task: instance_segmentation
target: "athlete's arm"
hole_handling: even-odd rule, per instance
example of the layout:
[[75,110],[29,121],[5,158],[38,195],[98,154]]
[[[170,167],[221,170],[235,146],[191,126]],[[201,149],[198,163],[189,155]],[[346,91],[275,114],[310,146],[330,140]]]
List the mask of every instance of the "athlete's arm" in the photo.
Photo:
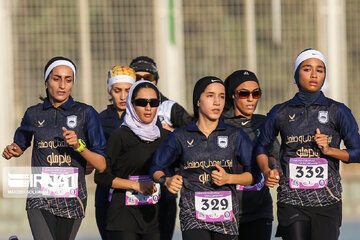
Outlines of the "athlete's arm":
[[340,155],[338,159],[342,160],[346,163],[360,163],[360,140],[359,129],[356,121],[349,108],[347,108],[344,104],[340,104],[338,113],[337,122],[337,129],[339,129],[339,133],[346,147],[343,151],[347,152],[349,156],[344,158],[341,156],[339,151],[334,151],[330,154]]
[[[171,193],[175,194],[181,190],[183,182],[182,178],[183,177],[179,175],[175,175],[171,177],[166,177],[166,179],[164,185]],[[153,174],[153,178],[155,182],[159,182],[160,178],[165,175],[165,173],[161,171],[157,171]]]
[[269,168],[269,160],[267,155],[265,154],[261,154],[256,157],[257,163],[260,169],[264,176],[265,180],[265,185],[269,187],[273,187],[278,183],[280,179],[278,170],[276,168],[272,169]]
[[265,185],[269,187],[273,187],[279,182],[280,178],[279,173],[276,168],[274,169],[270,169],[269,164],[269,160],[268,153],[267,149],[271,149],[271,145],[275,141],[279,131],[279,127],[277,121],[277,110],[279,106],[278,104],[271,109],[266,118],[261,129],[259,138],[257,140],[254,152],[256,159],[256,161],[260,169],[264,176],[265,180]]
[[280,177],[283,174],[280,164],[278,160],[271,156],[268,156],[269,166],[270,169],[277,169],[279,173]]
[[4,148],[2,156],[6,159],[9,159],[13,157],[17,157],[21,156],[26,149],[30,146],[34,131],[29,117],[31,111],[28,108],[22,119],[21,124],[17,129],[14,135],[14,139],[12,144],[8,145]]
[[[104,171],[106,167],[105,157],[95,152],[90,151],[87,147],[80,154],[81,156],[93,166],[100,172]],[[76,135],[75,131],[69,130],[64,127],[62,127],[64,140],[65,140],[67,144],[75,149],[79,148],[80,146],[77,135]]]
[[314,139],[322,153],[325,155],[338,159],[344,162],[349,162],[349,153],[345,150],[340,149],[336,148],[330,147],[328,143],[328,139],[327,135],[321,133],[318,127],[316,130],[316,135],[315,133]]
[[212,176],[212,180],[216,185],[221,186],[225,185],[226,184],[234,184],[247,185],[251,185],[253,181],[253,175],[249,172],[244,172],[240,174],[231,174],[226,172],[222,167],[217,164],[215,165],[217,169],[218,170],[213,170],[211,176]]
[[116,176],[112,182],[112,188],[121,189],[132,189],[139,192],[144,195],[149,195],[153,194],[157,190],[155,186],[154,182],[150,181],[151,182],[138,182],[130,180],[117,177]]
[[8,159],[8,160],[13,157],[18,157],[22,155],[23,153],[23,152],[19,146],[15,143],[13,143],[11,144],[6,146],[3,152],[2,156],[6,159]]

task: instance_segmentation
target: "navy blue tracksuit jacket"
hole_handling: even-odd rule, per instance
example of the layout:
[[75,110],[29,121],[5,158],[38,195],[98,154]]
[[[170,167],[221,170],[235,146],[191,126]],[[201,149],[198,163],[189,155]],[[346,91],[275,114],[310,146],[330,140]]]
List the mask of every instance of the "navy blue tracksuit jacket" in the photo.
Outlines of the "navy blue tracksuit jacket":
[[75,131],[79,139],[84,139],[89,150],[105,156],[105,152],[106,142],[100,122],[98,113],[91,106],[75,101],[70,97],[67,101],[56,109],[46,98],[44,102],[28,108],[22,120],[21,125],[16,131],[14,137],[14,141],[24,152],[30,145],[33,137],[33,146],[31,166],[36,167],[69,167],[78,168],[78,198],[28,198],[26,209],[32,209],[37,208],[46,210],[54,215],[66,218],[72,218],[76,219],[84,217],[87,200],[85,174],[86,160],[78,153],[73,150],[65,141],[62,136],[63,132],[62,127]]
[[[275,139],[280,132],[281,140],[281,145],[280,156],[281,166],[284,174],[280,179],[278,190],[278,201],[282,203],[301,206],[314,207],[325,206],[334,204],[340,201],[342,189],[340,180],[339,167],[339,160],[322,154],[315,141],[314,136],[318,127],[320,132],[328,136],[329,146],[335,148],[340,148],[340,142],[343,140],[350,157],[350,163],[356,162],[360,162],[360,139],[358,126],[350,110],[343,104],[326,97],[321,93],[319,97],[314,103],[307,107],[302,103],[296,95],[290,100],[281,104],[274,106],[268,114],[258,139],[256,148],[255,155],[266,154],[266,149]],[[318,189],[293,189],[289,187],[289,162],[290,158],[325,158],[328,162],[328,183],[327,187]]]

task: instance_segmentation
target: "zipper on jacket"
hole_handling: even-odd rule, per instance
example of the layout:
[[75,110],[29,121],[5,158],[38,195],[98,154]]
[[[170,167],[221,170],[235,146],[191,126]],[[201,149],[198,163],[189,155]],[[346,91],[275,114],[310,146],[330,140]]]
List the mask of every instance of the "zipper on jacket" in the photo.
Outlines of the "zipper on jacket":
[[308,125],[309,122],[309,108],[308,107],[304,107],[306,108],[306,119]]
[[59,125],[58,124],[58,110],[59,109],[55,108],[55,126]]

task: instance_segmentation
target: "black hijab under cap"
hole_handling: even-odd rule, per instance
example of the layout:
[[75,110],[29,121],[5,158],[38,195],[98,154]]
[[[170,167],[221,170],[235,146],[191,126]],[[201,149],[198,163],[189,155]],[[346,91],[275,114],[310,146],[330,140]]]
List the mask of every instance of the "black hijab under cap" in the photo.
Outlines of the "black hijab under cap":
[[224,111],[226,111],[233,107],[233,103],[232,94],[233,96],[235,90],[238,86],[244,82],[249,81],[253,81],[257,83],[260,87],[256,74],[248,70],[237,70],[228,76],[225,80],[226,96],[226,100],[225,107]]
[[193,96],[193,106],[195,119],[198,119],[199,116],[197,103],[198,103],[200,96],[203,93],[207,86],[213,83],[219,83],[225,86],[223,81],[217,77],[213,76],[207,76],[202,78],[197,81],[194,87]]
[[155,62],[152,58],[145,56],[140,56],[134,59],[133,59],[129,66],[130,68],[134,69],[135,72],[148,72],[154,75],[154,79],[157,81],[159,78],[157,66]]

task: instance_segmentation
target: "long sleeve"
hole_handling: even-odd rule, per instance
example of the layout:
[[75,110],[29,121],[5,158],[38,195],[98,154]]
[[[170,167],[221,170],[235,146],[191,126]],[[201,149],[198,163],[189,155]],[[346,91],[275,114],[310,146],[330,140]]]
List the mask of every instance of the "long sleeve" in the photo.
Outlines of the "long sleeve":
[[14,135],[14,139],[13,141],[20,147],[22,151],[24,151],[31,145],[31,141],[34,133],[32,129],[31,123],[29,117],[29,108],[25,113],[23,118],[22,119],[20,127],[18,128],[17,129]]
[[278,105],[271,109],[266,118],[262,127],[259,138],[257,140],[254,152],[255,157],[261,154],[265,154],[269,155],[267,149],[271,149],[272,145],[276,138],[278,134],[279,130],[276,117],[278,106]]
[[120,136],[120,129],[118,129],[110,137],[106,147],[106,168],[103,173],[99,173],[98,171],[95,172],[95,176],[94,177],[95,183],[102,185],[106,187],[111,187],[113,181],[116,177],[112,172],[112,167],[113,169],[114,165],[122,150],[122,140]]
[[341,104],[339,108],[337,121],[340,133],[341,138],[342,138],[347,149],[346,150],[349,154],[349,163],[359,163],[360,161],[360,140],[359,129],[355,119],[352,114],[349,108],[348,108],[343,104]]
[[176,135],[176,129],[175,131],[169,134],[167,138],[159,147],[155,153],[153,157],[152,164],[150,168],[149,172],[151,176],[157,171],[163,171],[164,173],[168,172],[168,168],[178,159],[181,153],[180,147],[177,143],[175,133]]
[[90,151],[97,153],[105,157],[105,154],[106,142],[103,130],[101,124],[100,120],[99,115],[93,107],[89,106],[86,111],[86,117],[85,126],[89,143],[89,147],[88,147]]
[[236,156],[238,161],[243,167],[244,172],[249,172],[253,175],[254,181],[255,183],[259,182],[261,178],[260,176],[260,172],[258,168],[255,160],[253,157],[253,144],[251,140],[247,134],[241,129],[240,128],[240,132],[236,145]]

